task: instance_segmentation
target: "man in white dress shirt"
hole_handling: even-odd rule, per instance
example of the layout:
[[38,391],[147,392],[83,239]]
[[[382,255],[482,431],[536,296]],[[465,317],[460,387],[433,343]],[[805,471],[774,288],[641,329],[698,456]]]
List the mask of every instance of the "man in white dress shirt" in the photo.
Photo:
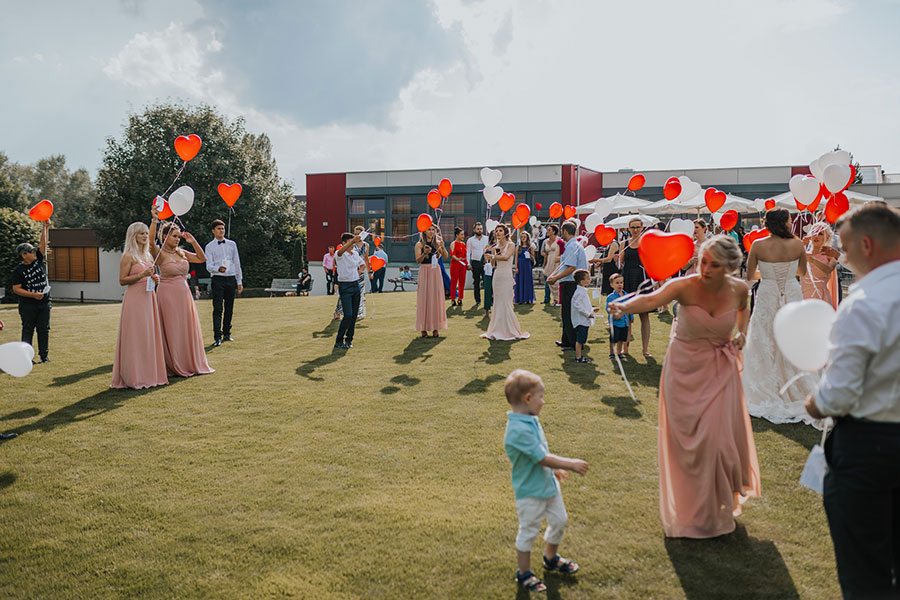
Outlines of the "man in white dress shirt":
[[[213,302],[214,346],[220,346],[223,341],[234,341],[231,335],[233,308],[235,292],[240,295],[243,291],[241,266],[237,247],[235,242],[225,238],[225,223],[217,218],[210,224],[214,238],[205,248],[207,260],[206,265],[211,277],[211,290]],[[223,303],[224,305],[224,320],[223,317]]]
[[335,255],[339,293],[343,316],[340,323],[334,347],[336,349],[351,349],[361,298],[359,280],[360,274],[359,269],[366,265],[355,246],[361,241],[359,234],[344,233],[341,240],[342,244]]
[[814,418],[835,417],[837,425],[824,446],[829,469],[825,477],[823,499],[835,551],[839,581],[845,598],[894,598],[900,596],[900,212],[880,202],[873,202],[841,217],[837,224],[846,261],[859,278],[839,307],[830,336],[830,354],[816,394],[807,399],[806,409]]
[[472,271],[473,285],[473,289],[476,309],[481,303],[481,286],[484,275],[484,251],[488,243],[488,237],[483,234],[483,224],[477,221],[474,226],[474,235],[466,240],[467,266],[467,270]]

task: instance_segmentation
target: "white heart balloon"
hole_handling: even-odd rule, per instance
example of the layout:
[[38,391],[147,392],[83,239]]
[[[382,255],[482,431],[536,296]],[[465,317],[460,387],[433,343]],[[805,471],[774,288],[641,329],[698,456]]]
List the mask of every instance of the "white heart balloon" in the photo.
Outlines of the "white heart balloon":
[[851,160],[849,152],[841,150],[825,153],[820,157],[819,162],[823,170],[832,164],[845,165],[849,165]]
[[843,164],[831,164],[824,168],[823,182],[827,190],[833,194],[842,191],[849,181],[851,174],[851,169],[849,165]]
[[722,213],[718,212],[711,214],[713,220],[716,225],[716,226],[720,226],[720,222],[722,217]]
[[483,195],[487,203],[492,206],[496,204],[500,199],[503,195],[504,192],[502,188],[498,186],[491,186],[484,188]]
[[689,220],[676,218],[669,223],[668,230],[672,233],[682,233],[692,237],[694,233],[694,226],[693,222]]
[[12,376],[17,377],[24,377],[30,373],[33,366],[32,359],[34,355],[33,347],[25,342],[10,342],[0,346],[0,369]]
[[604,217],[596,213],[592,213],[586,217],[585,222],[585,227],[588,232],[593,232],[595,228],[599,225],[603,223]]
[[802,204],[807,205],[811,204],[817,196],[820,190],[818,180],[814,177],[806,175],[798,175],[792,177],[789,183],[790,190],[795,199]]
[[778,311],[774,320],[774,337],[779,348],[786,358],[799,369],[805,371],[816,371],[824,367],[828,358],[829,337],[832,326],[836,318],[836,312],[829,303],[819,299],[808,299],[787,304]]
[[812,175],[818,179],[820,179],[823,177],[824,167],[826,166],[823,162],[824,155],[809,164],[810,171]]
[[533,227],[537,225],[538,223],[539,222],[537,217],[535,216],[531,216],[529,220],[529,224]]
[[701,192],[701,187],[698,183],[694,182],[687,176],[678,177],[682,187],[681,193],[673,200],[680,201],[684,201],[692,199]]
[[[600,198],[595,202],[594,214],[599,215],[603,219],[610,214],[613,208],[613,203],[610,199]],[[590,230],[594,229],[589,226],[588,227],[589,231]]]
[[495,220],[489,219],[487,219],[485,223],[485,229],[488,234],[489,234],[498,226],[499,222]]
[[182,216],[190,210],[194,201],[194,191],[191,187],[184,185],[173,191],[168,200],[170,209],[176,216]]
[[502,171],[484,167],[480,172],[481,180],[486,187],[492,187],[497,185],[500,181],[502,177]]
[[597,248],[592,245],[587,245],[584,249],[587,262],[596,257]]
[[762,212],[766,210],[765,203],[766,205],[766,199],[758,198],[753,200],[753,206],[757,211]]

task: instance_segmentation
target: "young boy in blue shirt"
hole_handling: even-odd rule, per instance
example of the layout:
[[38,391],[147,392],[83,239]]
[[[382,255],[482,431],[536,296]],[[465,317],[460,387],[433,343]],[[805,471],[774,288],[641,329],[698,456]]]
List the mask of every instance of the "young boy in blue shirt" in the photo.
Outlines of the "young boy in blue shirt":
[[544,403],[544,386],[540,376],[522,369],[516,369],[506,378],[504,390],[511,409],[507,412],[508,418],[504,446],[512,466],[512,483],[515,493],[519,527],[516,540],[517,566],[516,581],[530,591],[545,591],[546,587],[530,568],[531,549],[540,530],[541,520],[546,517],[548,524],[544,537],[546,543],[543,564],[545,570],[569,574],[575,573],[579,568],[576,563],[559,555],[558,550],[567,521],[567,515],[561,494],[559,480],[569,477],[566,471],[574,471],[584,476],[589,465],[584,460],[559,457],[549,453],[547,441],[538,418]]
[[[609,359],[615,358],[617,352],[620,357],[624,357],[628,354],[629,324],[633,319],[633,315],[628,314],[616,319],[609,317],[610,326],[609,351]],[[610,276],[610,282],[614,291],[607,296],[606,305],[607,314],[609,312],[609,305],[617,301],[625,295],[623,291],[624,283],[624,277],[617,273]]]

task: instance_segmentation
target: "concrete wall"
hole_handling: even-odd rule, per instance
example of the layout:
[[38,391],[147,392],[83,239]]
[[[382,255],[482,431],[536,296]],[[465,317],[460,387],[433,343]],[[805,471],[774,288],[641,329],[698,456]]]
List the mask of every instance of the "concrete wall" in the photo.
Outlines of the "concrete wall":
[[119,284],[119,267],[122,253],[118,251],[111,252],[100,250],[98,255],[99,265],[99,282],[51,281],[51,298],[62,300],[80,300],[83,294],[84,301],[121,301],[124,294],[125,288]]

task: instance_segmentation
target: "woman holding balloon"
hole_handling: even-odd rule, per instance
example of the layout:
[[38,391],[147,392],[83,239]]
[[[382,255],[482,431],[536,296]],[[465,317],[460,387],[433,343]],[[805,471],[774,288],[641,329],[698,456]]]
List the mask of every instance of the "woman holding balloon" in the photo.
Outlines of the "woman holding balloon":
[[492,255],[495,265],[492,282],[493,300],[493,308],[487,331],[480,336],[493,340],[506,340],[527,339],[531,334],[522,331],[513,309],[513,281],[512,265],[515,258],[515,243],[509,240],[509,230],[506,225],[501,223],[497,225],[494,231],[496,242]]
[[423,338],[428,336],[428,331],[432,332],[432,337],[438,337],[438,330],[447,329],[447,321],[442,274],[442,270],[438,263],[438,258],[448,258],[448,253],[435,225],[432,224],[420,232],[420,238],[415,247],[415,261],[420,265],[418,278],[415,329],[421,332]]
[[[619,254],[619,267],[624,279],[624,292],[634,294],[646,279],[646,274],[640,258],[638,249],[644,228],[643,223],[640,218],[635,218],[628,222],[629,239]],[[650,322],[649,311],[639,313],[641,331],[642,351],[644,358],[653,358],[649,351],[650,333]]]
[[531,245],[531,239],[529,233],[525,231],[521,231],[519,235],[519,243],[516,248],[515,304],[533,304],[535,300],[533,277],[534,251]]
[[637,296],[626,302],[610,304],[609,311],[613,319],[628,314],[644,313],[669,302],[679,301],[680,310],[663,364],[659,390],[659,414],[658,455],[660,479],[660,515],[666,537],[710,538],[729,533],[735,529],[734,517],[740,514],[742,499],[760,495],[760,478],[757,454],[741,382],[741,352],[748,325],[748,285],[733,275],[741,266],[742,254],[734,239],[719,235],[707,240],[700,249],[698,274],[674,279],[655,292]]
[[[190,233],[181,231],[177,225],[171,222],[165,224],[161,230],[163,242],[160,248],[152,244],[148,247],[160,270],[160,280],[157,294],[164,344],[164,354],[168,375],[185,377],[215,372],[208,364],[205,353],[199,319],[194,300],[186,279],[189,269],[189,263],[203,263],[207,261],[203,249]],[[149,231],[150,237],[155,237],[158,224],[158,212],[155,207],[152,211],[153,219]],[[178,246],[182,238],[192,245],[194,252],[186,251]]]

